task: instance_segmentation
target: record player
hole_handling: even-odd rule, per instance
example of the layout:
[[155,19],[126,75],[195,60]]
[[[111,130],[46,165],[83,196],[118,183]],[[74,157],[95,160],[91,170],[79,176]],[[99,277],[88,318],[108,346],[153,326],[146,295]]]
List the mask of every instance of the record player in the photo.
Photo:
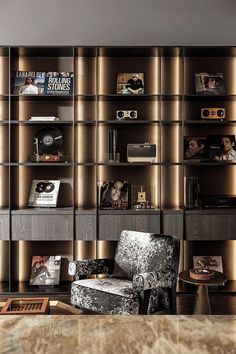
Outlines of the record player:
[[47,127],[40,129],[37,133],[34,138],[34,146],[35,148],[34,155],[31,156],[30,161],[35,162],[68,162],[68,156],[63,155],[60,150],[62,149],[63,145],[63,137],[62,132],[58,129],[54,127]]

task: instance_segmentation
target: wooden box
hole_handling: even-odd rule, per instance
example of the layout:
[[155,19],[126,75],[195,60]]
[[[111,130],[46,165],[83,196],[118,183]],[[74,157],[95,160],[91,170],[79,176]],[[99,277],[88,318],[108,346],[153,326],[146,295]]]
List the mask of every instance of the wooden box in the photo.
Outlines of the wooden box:
[[21,314],[47,314],[49,311],[49,297],[43,297],[41,298],[11,298],[7,300],[0,313],[0,315]]

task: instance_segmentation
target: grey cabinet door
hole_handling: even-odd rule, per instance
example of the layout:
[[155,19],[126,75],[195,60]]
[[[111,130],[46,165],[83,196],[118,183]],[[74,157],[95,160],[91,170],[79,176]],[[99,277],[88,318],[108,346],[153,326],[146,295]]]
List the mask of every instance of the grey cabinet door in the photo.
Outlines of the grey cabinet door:
[[9,240],[9,215],[0,215],[0,240]]
[[96,215],[93,214],[89,215],[84,214],[86,215],[81,214],[83,215],[76,215],[76,219],[75,230],[76,240],[85,240],[87,241],[92,240],[96,240]]
[[186,215],[186,240],[227,240],[235,238],[235,232],[233,230],[236,225],[236,215],[226,216],[228,215]]
[[163,214],[163,234],[173,236],[180,239],[183,239],[183,213],[180,214],[172,213],[168,214]]
[[119,240],[120,234],[122,230],[130,230],[147,232],[160,233],[160,215],[111,215],[100,215],[98,220],[99,222],[99,240]]
[[73,240],[73,215],[12,215],[12,240],[61,240]]

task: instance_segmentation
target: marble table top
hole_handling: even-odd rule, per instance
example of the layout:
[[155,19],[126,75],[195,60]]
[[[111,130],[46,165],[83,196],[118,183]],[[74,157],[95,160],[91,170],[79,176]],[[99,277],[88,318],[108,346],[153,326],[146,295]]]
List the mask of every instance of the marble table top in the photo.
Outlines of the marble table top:
[[30,316],[14,316],[0,316],[0,354],[7,354],[93,354],[177,354],[183,354],[187,353],[200,354],[212,353],[217,354],[236,354],[236,316],[169,316],[165,315],[139,316],[99,316],[95,315],[67,316],[44,316],[40,315]]

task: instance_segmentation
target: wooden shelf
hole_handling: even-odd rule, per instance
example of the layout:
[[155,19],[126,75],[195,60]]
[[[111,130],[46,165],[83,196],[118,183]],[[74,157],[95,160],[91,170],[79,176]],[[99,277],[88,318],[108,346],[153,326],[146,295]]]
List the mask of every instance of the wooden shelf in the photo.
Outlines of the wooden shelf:
[[30,287],[29,282],[13,282],[12,285],[11,290],[12,288],[12,293],[32,295],[35,294],[45,295],[56,294],[61,294],[59,295],[65,294],[69,294],[71,289],[71,282],[61,282],[60,285],[50,286],[31,286]]

